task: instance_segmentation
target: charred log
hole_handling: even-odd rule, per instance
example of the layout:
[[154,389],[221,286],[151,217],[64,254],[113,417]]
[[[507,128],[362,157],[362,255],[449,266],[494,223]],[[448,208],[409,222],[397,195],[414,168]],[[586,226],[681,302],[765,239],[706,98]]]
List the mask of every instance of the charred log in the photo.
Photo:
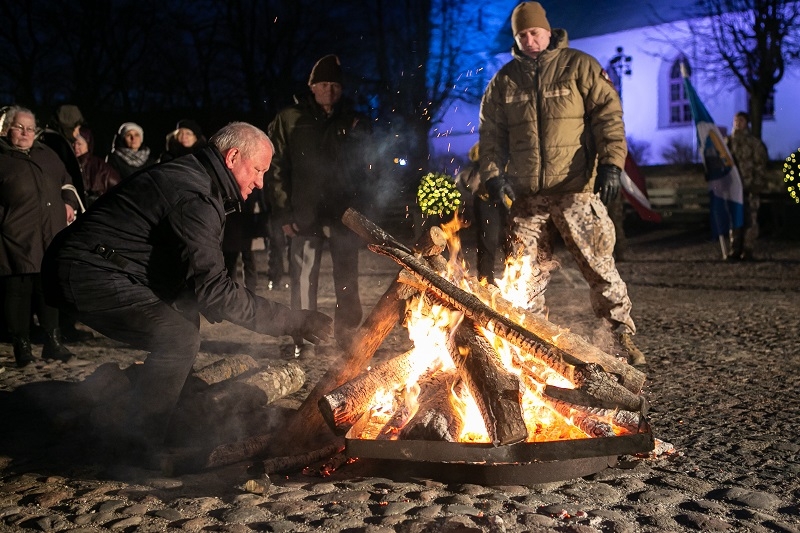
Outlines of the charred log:
[[329,458],[343,450],[343,446],[339,444],[334,444],[322,448],[298,455],[275,457],[267,459],[262,462],[263,469],[265,474],[278,473],[285,473],[294,472],[302,469],[313,463]]
[[370,406],[370,402],[379,389],[393,386],[398,387],[402,385],[410,375],[420,373],[421,369],[417,369],[415,365],[415,359],[410,351],[377,366],[373,369],[342,385],[319,399],[318,406],[323,417],[331,429],[338,435],[344,435]]
[[408,440],[427,440],[453,442],[457,442],[463,426],[459,412],[455,408],[451,399],[452,394],[451,387],[456,387],[452,382],[458,378],[453,372],[437,372],[421,379],[419,383],[420,391],[418,398],[418,410],[401,431],[400,438]]
[[[349,345],[344,348],[341,358],[321,379],[309,394],[288,426],[282,445],[306,448],[311,445],[319,445],[319,439],[331,438],[323,434],[326,424],[318,408],[318,403],[322,396],[357,376],[365,367],[386,337],[404,316],[407,298],[413,293],[407,286],[395,280],[389,287],[353,336]],[[391,242],[398,242],[356,211],[349,209],[343,217],[343,222],[356,233],[372,242],[378,242],[383,239],[387,239]],[[422,255],[435,253],[440,248],[437,230],[432,230],[421,237],[419,246]],[[401,245],[404,250],[409,249]]]
[[456,330],[454,346],[450,348],[451,355],[464,381],[475,399],[484,421],[491,441],[495,445],[504,445],[524,441],[527,437],[527,431],[520,402],[521,398],[522,386],[518,378],[504,368],[501,360],[486,338],[478,332],[473,321],[466,318]]
[[643,387],[646,375],[637,369],[614,356],[606,353],[585,340],[580,336],[561,328],[545,319],[516,306],[501,296],[498,288],[492,285],[483,284],[477,279],[473,277],[465,278],[471,291],[485,303],[502,315],[516,317],[525,328],[568,353],[585,362],[600,364],[605,371],[619,376],[621,384],[635,393],[639,393]]

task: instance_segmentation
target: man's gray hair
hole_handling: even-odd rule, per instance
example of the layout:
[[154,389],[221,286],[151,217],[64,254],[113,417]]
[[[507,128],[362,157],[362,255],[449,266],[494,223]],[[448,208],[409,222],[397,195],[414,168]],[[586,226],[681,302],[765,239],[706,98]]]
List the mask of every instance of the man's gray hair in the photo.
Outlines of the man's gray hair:
[[269,142],[274,154],[274,146],[265,132],[249,123],[243,122],[231,122],[219,130],[209,139],[209,143],[214,146],[223,154],[227,151],[233,148],[238,148],[244,157],[249,158],[253,158],[261,148],[264,141]]
[[35,113],[29,109],[21,106],[13,105],[2,109],[2,115],[0,115],[0,136],[6,136],[10,127],[14,122],[19,114],[30,114],[34,119],[36,121]]

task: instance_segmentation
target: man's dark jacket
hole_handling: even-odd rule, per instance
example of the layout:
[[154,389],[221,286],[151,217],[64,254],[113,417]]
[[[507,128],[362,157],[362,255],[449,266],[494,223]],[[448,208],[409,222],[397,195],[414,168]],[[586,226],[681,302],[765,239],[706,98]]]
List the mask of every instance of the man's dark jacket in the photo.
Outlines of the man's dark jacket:
[[217,149],[210,147],[197,154],[185,156],[164,164],[151,167],[131,176],[96,201],[90,209],[56,238],[46,252],[43,268],[43,278],[48,295],[57,306],[69,301],[60,296],[65,288],[57,286],[65,270],[77,264],[82,270],[97,271],[97,277],[112,277],[119,286],[121,300],[125,300],[127,286],[132,297],[141,294],[140,286],[148,287],[161,300],[171,304],[195,306],[211,322],[226,320],[263,334],[280,335],[285,332],[287,307],[256,296],[231,280],[226,274],[221,246],[225,217],[225,199],[240,203],[242,198],[235,180]]
[[367,194],[375,167],[369,163],[371,126],[367,117],[355,111],[348,102],[341,100],[329,117],[310,95],[306,98],[296,98],[296,104],[281,111],[269,125],[268,133],[275,147],[275,153],[265,182],[274,215],[281,224],[296,223],[303,235],[321,235],[322,227],[338,221],[349,206],[362,211],[369,203]]

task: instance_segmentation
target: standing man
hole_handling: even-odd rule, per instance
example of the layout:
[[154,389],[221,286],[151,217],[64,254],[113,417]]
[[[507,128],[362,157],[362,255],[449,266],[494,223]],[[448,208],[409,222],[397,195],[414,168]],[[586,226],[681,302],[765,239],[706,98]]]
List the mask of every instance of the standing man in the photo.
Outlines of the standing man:
[[512,50],[513,58],[493,77],[483,97],[480,116],[481,175],[492,198],[501,203],[510,204],[512,255],[532,264],[531,274],[519,279],[521,291],[528,296],[526,307],[535,312],[545,312],[543,290],[550,278],[548,266],[552,259],[549,226],[554,224],[590,287],[590,297],[594,313],[607,321],[620,348],[626,352],[632,364],[645,364],[645,357],[631,341],[635,331],[627,289],[616,268],[613,255],[616,234],[606,206],[617,195],[627,150],[621,104],[617,93],[598,61],[585,53],[569,48],[566,29],[552,29],[539,2],[523,2],[512,11],[511,22],[515,45]]
[[754,247],[759,234],[758,213],[760,206],[760,195],[768,190],[766,167],[768,160],[767,150],[763,142],[752,134],[749,128],[749,115],[741,110],[734,117],[732,133],[728,140],[729,147],[742,181],[744,197],[744,227],[733,229],[731,253],[728,257],[728,261],[752,260]]
[[254,189],[261,188],[272,157],[272,144],[264,132],[249,124],[235,121],[217,132],[203,151],[152,167],[129,178],[98,199],[91,208],[57,236],[45,254],[42,277],[50,303],[74,311],[82,322],[109,337],[150,352],[143,365],[137,367],[130,397],[121,397],[117,405],[98,406],[102,411],[97,430],[112,443],[119,443],[126,456],[146,458],[163,443],[172,412],[200,347],[200,313],[212,322],[227,321],[266,335],[289,335],[316,343],[331,335],[331,318],[315,311],[296,311],[257,296],[231,280],[226,271],[221,246],[226,214],[236,211]]
[[[358,268],[359,238],[341,222],[341,217],[348,208],[362,208],[366,203],[365,193],[370,167],[366,161],[367,144],[371,130],[367,117],[357,113],[342,98],[343,71],[336,55],[325,55],[314,65],[307,83],[312,93],[306,98],[296,98],[296,104],[280,112],[269,126],[268,132],[275,145],[275,155],[269,181],[271,203],[274,215],[290,240],[291,305],[293,309],[317,309],[320,266],[324,243],[327,238],[331,253],[336,300],[334,323],[335,336],[340,346],[346,345],[363,318],[358,285]],[[295,346],[295,355],[313,355],[313,346],[299,342]]]

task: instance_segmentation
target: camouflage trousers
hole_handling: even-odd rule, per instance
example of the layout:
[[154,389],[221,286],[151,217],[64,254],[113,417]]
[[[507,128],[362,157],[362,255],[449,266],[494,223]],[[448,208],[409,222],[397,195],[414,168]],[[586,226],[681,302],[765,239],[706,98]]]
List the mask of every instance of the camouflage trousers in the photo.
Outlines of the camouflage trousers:
[[554,226],[561,236],[590,288],[590,299],[595,315],[610,322],[613,330],[618,333],[635,333],[635,325],[630,315],[631,305],[626,286],[618,273],[613,256],[615,241],[615,229],[607,210],[595,193],[576,193],[550,196],[532,195],[523,195],[513,203],[510,220],[511,257],[522,260],[529,267],[520,270],[514,283],[522,300],[527,302],[526,308],[537,313],[546,312],[544,291],[551,277],[551,271],[559,265],[554,261],[550,231]]
[[731,255],[739,258],[743,257],[751,259],[759,233],[758,214],[760,207],[760,195],[752,193],[746,193],[744,199],[744,223],[743,227],[732,230],[731,235]]

